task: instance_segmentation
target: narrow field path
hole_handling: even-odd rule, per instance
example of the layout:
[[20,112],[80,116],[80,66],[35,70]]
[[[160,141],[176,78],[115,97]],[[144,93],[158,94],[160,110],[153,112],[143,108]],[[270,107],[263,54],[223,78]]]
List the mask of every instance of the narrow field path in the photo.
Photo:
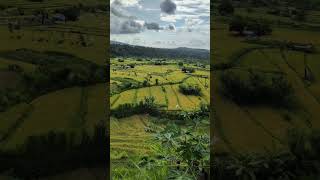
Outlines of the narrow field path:
[[83,126],[86,122],[86,116],[88,112],[88,87],[84,87],[82,88],[81,89],[81,96],[79,112],[79,117],[80,121],[79,124],[82,128]]
[[115,96],[117,97],[110,103],[110,107],[114,107],[112,106],[120,99],[121,95],[122,94],[116,94]]
[[17,129],[21,127],[21,126],[29,116],[30,116],[34,109],[34,106],[31,104],[29,104],[29,107],[22,113],[21,114],[15,122],[10,128],[8,128],[7,132],[3,134],[0,138],[0,143],[6,143],[10,138],[16,131]]
[[228,139],[228,138],[225,134],[223,129],[221,120],[216,110],[215,111],[215,107],[212,107],[213,115],[214,123],[214,134],[217,134],[213,136],[220,139],[218,140],[222,140],[224,145],[228,148],[229,151],[235,154],[239,154],[238,153],[235,149],[232,144]]
[[239,105],[240,108],[246,113],[248,117],[254,124],[262,129],[262,131],[266,132],[266,133],[274,139],[278,141],[280,143],[284,145],[284,143],[280,138],[276,136],[268,129],[258,120],[252,115],[248,109]]
[[133,100],[133,103],[138,103],[138,93],[139,89],[135,89]]
[[179,107],[180,108],[182,108],[180,101],[180,100],[177,93],[172,86],[171,84],[170,87],[174,94],[176,98],[177,104]]

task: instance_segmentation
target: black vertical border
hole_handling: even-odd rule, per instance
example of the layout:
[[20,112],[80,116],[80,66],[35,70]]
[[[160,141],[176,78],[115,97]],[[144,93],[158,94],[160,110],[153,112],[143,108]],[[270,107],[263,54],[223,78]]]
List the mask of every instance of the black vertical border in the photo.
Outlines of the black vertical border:
[[106,166],[107,164],[106,172],[106,176],[108,180],[111,179],[111,170],[110,165],[111,167],[110,156],[110,0],[107,0],[107,19],[108,19],[106,23],[107,28],[106,35],[106,45],[106,60],[105,58],[106,64],[106,69],[107,73],[106,80],[106,93],[105,100],[104,100],[106,103],[105,110],[106,108],[106,119],[107,133],[107,137],[106,144],[107,142],[106,153]]
[[213,180],[213,173],[214,173],[213,169],[214,163],[213,165],[214,159],[214,131],[215,127],[214,122],[214,117],[215,113],[213,103],[214,105],[213,88],[213,83],[216,83],[214,82],[213,63],[214,58],[213,55],[213,46],[214,44],[213,39],[213,35],[212,31],[214,22],[213,21],[213,14],[214,16],[213,9],[213,2],[214,1],[210,0],[210,43],[210,113],[209,117],[210,121],[210,161],[210,173],[209,171],[210,176],[210,180]]

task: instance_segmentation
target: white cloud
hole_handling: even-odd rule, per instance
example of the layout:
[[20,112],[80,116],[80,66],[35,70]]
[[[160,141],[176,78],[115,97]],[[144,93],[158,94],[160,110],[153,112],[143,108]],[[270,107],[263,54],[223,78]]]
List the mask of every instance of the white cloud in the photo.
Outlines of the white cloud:
[[110,0],[111,7],[113,3],[114,5],[114,2],[116,2],[120,4],[125,7],[135,6],[139,6],[139,1],[141,0]]
[[[133,30],[135,33],[136,27],[141,28],[137,34],[112,34],[111,39],[115,41],[120,41],[126,43],[145,46],[160,47],[166,47],[171,48],[184,46],[185,47],[189,47],[209,49],[210,43],[210,0],[171,0],[176,6],[175,12],[170,14],[163,12],[160,7],[161,3],[169,0],[111,0],[111,2],[117,2],[112,5],[120,4],[121,6],[120,11],[134,21],[134,23],[126,23],[134,26]],[[154,24],[159,24],[159,31],[151,30],[155,28],[150,28]],[[115,24],[120,22],[115,18]],[[150,27],[146,29],[146,24]]]
[[173,23],[176,22],[177,17],[178,16],[174,15],[161,14],[160,17],[161,21],[169,22]]

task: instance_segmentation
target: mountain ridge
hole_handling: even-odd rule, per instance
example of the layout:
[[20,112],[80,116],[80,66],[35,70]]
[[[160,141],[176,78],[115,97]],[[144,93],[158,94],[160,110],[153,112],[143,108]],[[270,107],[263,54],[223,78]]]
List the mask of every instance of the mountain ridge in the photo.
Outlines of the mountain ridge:
[[120,56],[125,57],[143,57],[160,58],[181,59],[196,60],[194,59],[202,60],[206,60],[209,64],[210,55],[210,51],[205,49],[197,49],[184,47],[172,48],[173,49],[167,48],[159,48],[140,46],[127,44],[125,43],[114,41],[110,41],[110,50],[111,56],[116,57]]

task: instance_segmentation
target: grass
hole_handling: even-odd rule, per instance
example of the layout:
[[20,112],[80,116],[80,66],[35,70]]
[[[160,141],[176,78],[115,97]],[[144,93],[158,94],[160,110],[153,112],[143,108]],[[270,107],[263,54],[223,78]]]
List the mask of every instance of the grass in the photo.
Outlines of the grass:
[[111,159],[116,160],[121,159],[121,155],[119,158],[119,153],[125,152],[128,154],[147,154],[150,152],[150,148],[147,143],[151,136],[150,134],[145,132],[145,123],[147,123],[149,118],[148,116],[141,116],[136,115],[128,118],[122,119],[117,119],[111,118],[110,125],[111,132],[110,133],[111,139],[111,143],[110,147],[114,157],[111,157]]
[[9,71],[0,71],[0,90],[2,89],[9,88],[13,88],[18,86],[19,85],[19,81],[21,77],[20,76],[18,73]]
[[[53,130],[71,132],[78,132],[82,130],[87,130],[92,133],[93,128],[101,121],[105,121],[105,103],[103,98],[105,94],[105,88],[104,84],[98,84],[98,85],[82,88],[70,88],[54,92],[40,97],[34,100],[30,105],[26,104],[21,104],[13,107],[5,112],[0,114],[1,120],[0,131],[3,135],[9,127],[20,117],[22,113],[32,105],[34,110],[24,119],[22,124],[19,125],[11,135],[8,140],[2,143],[2,149],[12,149],[23,144],[27,137],[33,135],[38,135],[47,133]],[[87,93],[86,101],[82,102],[86,104],[81,104],[82,89],[86,89]],[[85,121],[78,116],[83,114]],[[85,106],[86,110],[82,110],[80,106]],[[83,113],[79,113],[80,108]]]
[[158,104],[167,106],[166,101],[166,97],[165,99],[166,94],[167,93],[163,92],[162,88],[159,86],[153,86],[155,87],[150,87],[150,92],[151,90],[152,96],[154,96],[156,99],[156,103]]
[[23,68],[23,70],[27,72],[31,72],[35,70],[35,66],[31,64],[26,63],[17,61],[14,62],[3,58],[0,58],[0,70],[7,70],[9,65],[17,65]]
[[[111,59],[112,69],[118,69],[111,72],[111,77],[112,81],[118,81],[121,79],[131,79],[132,82],[141,82],[147,80],[151,87],[139,87],[138,89],[128,90],[121,92],[116,93],[110,98],[112,108],[116,108],[119,104],[124,103],[136,103],[142,100],[148,96],[154,96],[157,104],[168,107],[168,110],[176,110],[181,109],[190,111],[196,109],[201,101],[208,103],[209,95],[209,89],[210,84],[208,80],[205,81],[202,77],[200,81],[193,81],[193,83],[198,84],[204,91],[204,96],[202,97],[186,96],[180,93],[177,85],[185,81],[186,82],[192,81],[192,76],[182,72],[179,66],[176,65],[176,63],[171,63],[172,60],[168,60],[169,63],[166,65],[150,65],[148,61],[136,61],[140,63],[136,65],[135,68],[129,69],[122,69],[118,67],[122,64],[127,64],[132,62],[136,62],[134,58],[126,58],[123,62],[119,62],[115,59]],[[202,75],[209,76],[209,71],[205,69],[198,69],[194,75]],[[208,88],[203,87],[207,82]],[[156,79],[158,79],[158,84],[156,84]],[[118,91],[114,87],[114,92]],[[166,92],[163,91],[164,88]],[[170,87],[172,84],[172,88]]]
[[0,127],[0,133],[2,137],[13,125],[23,112],[27,110],[30,105],[29,105],[25,103],[21,103],[23,104],[19,104],[11,108],[7,111],[0,113],[1,124]]
[[106,121],[105,113],[107,108],[106,105],[105,101],[106,95],[106,88],[105,84],[99,84],[94,86],[88,87],[88,91],[87,108],[88,106],[86,117],[86,122],[84,126],[86,130],[93,130],[94,127],[101,121]]
[[79,121],[78,116],[78,107],[80,103],[81,88],[70,88],[72,89],[67,89],[48,94],[38,98],[31,103],[34,107],[34,110],[24,122],[16,131],[6,144],[3,147],[11,149],[24,143],[27,137],[31,135],[38,135],[46,133],[52,130],[65,131],[74,131],[78,130],[75,123]]

